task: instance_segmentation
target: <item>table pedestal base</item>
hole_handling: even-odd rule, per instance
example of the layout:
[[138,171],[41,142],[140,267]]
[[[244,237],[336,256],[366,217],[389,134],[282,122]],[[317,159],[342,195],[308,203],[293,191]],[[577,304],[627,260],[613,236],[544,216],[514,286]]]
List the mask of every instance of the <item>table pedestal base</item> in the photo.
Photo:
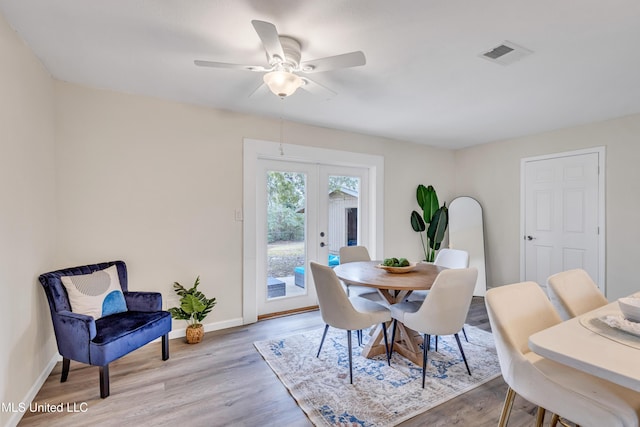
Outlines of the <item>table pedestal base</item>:
[[[399,322],[397,324],[396,337],[394,345],[394,350],[417,365],[422,366],[423,353],[420,346],[423,341],[422,336]],[[363,357],[371,358],[380,354],[385,354],[385,348],[384,344],[382,326],[378,325],[362,351]],[[393,323],[389,322],[387,325],[387,335],[390,340],[392,333],[391,327]]]

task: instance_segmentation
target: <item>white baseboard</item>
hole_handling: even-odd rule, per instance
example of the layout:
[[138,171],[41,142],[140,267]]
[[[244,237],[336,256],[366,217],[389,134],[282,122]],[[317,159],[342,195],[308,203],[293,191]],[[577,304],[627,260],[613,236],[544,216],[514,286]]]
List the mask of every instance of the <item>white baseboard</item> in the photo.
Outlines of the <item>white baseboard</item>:
[[[56,352],[38,377],[21,402],[23,402],[28,408],[36,396],[40,389],[51,373],[57,362],[62,360],[61,356]],[[5,427],[16,427],[24,414],[24,412],[14,412]]]
[[[204,324],[204,331],[207,332],[229,328],[243,325],[243,318],[236,318],[221,322],[211,323]],[[171,339],[183,337],[186,335],[186,327],[179,329],[175,329],[170,332],[169,337]]]

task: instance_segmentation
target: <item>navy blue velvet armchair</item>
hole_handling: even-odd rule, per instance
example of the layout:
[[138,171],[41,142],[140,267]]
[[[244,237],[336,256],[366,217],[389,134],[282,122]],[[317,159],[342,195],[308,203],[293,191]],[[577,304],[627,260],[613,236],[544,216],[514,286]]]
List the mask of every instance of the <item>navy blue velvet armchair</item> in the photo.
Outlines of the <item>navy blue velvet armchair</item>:
[[[44,288],[50,308],[58,349],[63,358],[61,383],[67,380],[71,360],[99,367],[100,385],[100,394],[103,399],[109,395],[109,363],[162,336],[162,360],[167,360],[169,356],[168,334],[171,330],[171,314],[162,310],[162,298],[159,292],[128,292],[127,271],[123,260],[63,269],[40,275],[39,279]],[[128,311],[108,315],[97,320],[90,316],[72,312],[67,291],[61,280],[61,276],[87,275],[114,265],[117,267],[118,276]]]

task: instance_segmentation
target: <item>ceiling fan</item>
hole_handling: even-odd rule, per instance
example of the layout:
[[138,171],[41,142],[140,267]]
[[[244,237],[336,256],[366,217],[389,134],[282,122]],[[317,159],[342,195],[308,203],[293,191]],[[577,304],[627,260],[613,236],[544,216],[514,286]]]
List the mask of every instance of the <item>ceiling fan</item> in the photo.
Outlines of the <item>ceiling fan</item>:
[[268,65],[264,66],[258,65],[245,65],[199,60],[194,60],[195,66],[201,66],[217,68],[235,69],[265,73],[263,77],[264,82],[274,94],[282,98],[291,95],[300,87],[312,93],[324,95],[329,98],[336,93],[306,77],[300,77],[298,73],[307,74],[365,65],[366,61],[364,53],[359,51],[308,61],[301,62],[301,47],[299,42],[293,38],[279,35],[274,24],[258,20],[252,20],[252,24],[262,42],[267,55]]

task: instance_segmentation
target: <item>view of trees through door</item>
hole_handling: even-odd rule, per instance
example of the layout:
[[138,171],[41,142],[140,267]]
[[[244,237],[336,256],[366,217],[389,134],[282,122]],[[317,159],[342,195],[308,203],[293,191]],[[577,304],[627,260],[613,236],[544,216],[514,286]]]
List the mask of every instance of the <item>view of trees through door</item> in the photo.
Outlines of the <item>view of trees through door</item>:
[[336,266],[340,247],[350,244],[366,245],[374,255],[382,248],[384,157],[306,146],[246,139],[244,143],[243,204],[243,322],[248,323],[274,315],[294,312],[318,305],[315,284],[308,265],[311,261]]
[[[307,216],[305,212],[307,205],[307,174],[300,172],[269,170],[267,176],[267,285],[273,287],[267,294],[267,299],[298,296],[305,293],[305,266],[307,250],[306,245]],[[328,217],[327,243],[329,247],[329,265],[338,263],[337,255],[341,246],[358,244],[358,211],[360,184],[360,177],[336,175],[330,175],[328,181]],[[283,287],[276,289],[275,284]]]

